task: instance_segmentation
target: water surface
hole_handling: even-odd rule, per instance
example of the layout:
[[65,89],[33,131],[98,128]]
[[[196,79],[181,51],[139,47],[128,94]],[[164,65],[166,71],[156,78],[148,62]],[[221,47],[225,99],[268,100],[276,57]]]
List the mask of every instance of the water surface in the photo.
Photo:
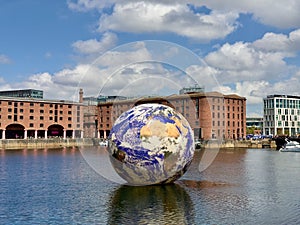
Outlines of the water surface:
[[[132,187],[123,185],[107,180],[97,173],[89,164],[77,148],[62,148],[58,149],[17,150],[0,150],[0,224],[178,224],[300,224],[300,203],[299,199],[300,177],[300,153],[282,153],[273,150],[257,149],[222,149],[213,162],[207,169],[200,173],[199,168],[203,152],[197,152],[189,171],[178,181],[173,185],[160,186]],[[101,146],[94,151],[106,151]]]

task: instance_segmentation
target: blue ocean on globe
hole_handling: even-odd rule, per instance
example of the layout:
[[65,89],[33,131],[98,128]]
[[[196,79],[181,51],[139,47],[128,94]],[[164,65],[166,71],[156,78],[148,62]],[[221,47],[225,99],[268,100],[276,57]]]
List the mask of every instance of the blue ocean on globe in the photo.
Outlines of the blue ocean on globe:
[[193,131],[184,116],[168,106],[159,104],[141,104],[123,113],[115,122],[111,130],[109,137],[109,144],[108,149],[112,165],[117,173],[131,185],[148,185],[172,183],[183,175],[187,170],[193,158],[195,149]]

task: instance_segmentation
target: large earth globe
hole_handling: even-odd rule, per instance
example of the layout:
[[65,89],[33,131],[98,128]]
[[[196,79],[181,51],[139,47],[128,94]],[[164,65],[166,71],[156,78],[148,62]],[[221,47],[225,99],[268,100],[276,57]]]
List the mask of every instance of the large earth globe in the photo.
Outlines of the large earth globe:
[[158,104],[141,104],[121,114],[114,124],[110,132],[108,149],[111,163],[117,174],[125,180],[128,185],[148,185],[172,183],[183,175],[187,170],[193,158],[195,149],[193,132],[187,120],[179,113],[169,106]]

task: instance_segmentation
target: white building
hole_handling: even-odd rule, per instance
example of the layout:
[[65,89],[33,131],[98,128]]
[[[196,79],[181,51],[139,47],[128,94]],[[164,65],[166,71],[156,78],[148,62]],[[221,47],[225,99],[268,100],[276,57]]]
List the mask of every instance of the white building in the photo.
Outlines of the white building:
[[272,134],[273,135],[285,135],[294,136],[300,134],[300,96],[280,95],[270,95],[266,97],[268,98],[264,98],[264,119],[263,128],[264,134],[268,135]]

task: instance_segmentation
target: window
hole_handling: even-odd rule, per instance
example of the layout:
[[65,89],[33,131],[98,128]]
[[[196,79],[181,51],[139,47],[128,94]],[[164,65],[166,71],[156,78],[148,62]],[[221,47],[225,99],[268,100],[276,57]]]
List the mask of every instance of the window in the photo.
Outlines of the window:
[[34,127],[34,124],[32,123],[29,124],[30,127]]
[[34,113],[34,109],[30,109],[30,113]]
[[10,108],[8,108],[8,112],[12,112],[12,109]]
[[44,110],[40,110],[40,113],[43,114],[44,112]]
[[42,123],[41,122],[40,127],[44,127],[44,124]]
[[44,120],[44,116],[40,116],[40,120]]
[[30,116],[29,118],[30,120],[34,120],[34,116]]
[[52,121],[53,119],[52,115],[50,118],[49,116],[49,120]]
[[44,107],[44,103],[40,103],[40,107]]
[[31,101],[30,106],[34,106],[34,102],[33,104]]
[[8,119],[11,120],[12,118],[12,116],[10,115],[8,115]]
[[22,109],[20,109],[20,113],[23,113],[24,110]]
[[68,124],[68,128],[72,128],[72,124]]

